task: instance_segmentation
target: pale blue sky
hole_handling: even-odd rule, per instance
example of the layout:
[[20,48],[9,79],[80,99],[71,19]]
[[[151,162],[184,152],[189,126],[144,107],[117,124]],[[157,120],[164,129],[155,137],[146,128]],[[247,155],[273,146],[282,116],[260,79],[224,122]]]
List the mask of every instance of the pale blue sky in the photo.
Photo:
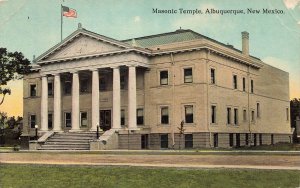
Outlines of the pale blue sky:
[[[300,97],[300,4],[299,0],[267,0],[265,1],[257,0],[248,1],[242,0],[167,0],[63,0],[22,0],[0,0],[0,46],[8,48],[11,51],[22,51],[29,60],[34,54],[38,56],[60,41],[60,6],[61,4],[77,10],[78,18],[74,19],[70,18],[64,18],[64,29],[63,36],[66,37],[76,29],[79,22],[87,29],[103,35],[117,39],[124,39],[174,31],[180,27],[184,29],[190,29],[224,43],[229,43],[241,50],[241,31],[248,31],[250,34],[250,53],[268,63],[284,70],[290,72],[291,97]],[[247,8],[260,9],[266,8],[283,10],[286,13],[282,15],[269,15],[261,14],[251,15],[247,14],[241,15],[191,15],[175,14],[171,15],[163,14],[152,14],[152,8],[167,9],[177,9],[181,8],[190,9],[200,9],[205,10],[206,8],[225,9],[242,9],[247,10]]]

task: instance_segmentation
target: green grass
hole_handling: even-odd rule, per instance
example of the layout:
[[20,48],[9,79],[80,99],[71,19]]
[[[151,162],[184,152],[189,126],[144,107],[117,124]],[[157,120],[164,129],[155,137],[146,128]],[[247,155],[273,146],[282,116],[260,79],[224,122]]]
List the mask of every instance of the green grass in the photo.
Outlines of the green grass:
[[165,168],[120,167],[78,166],[32,165],[16,165],[0,164],[0,188],[13,187],[20,187],[24,188],[29,187],[78,187],[131,187],[159,187],[161,188],[166,187],[170,188],[177,187],[231,187],[296,187],[300,185],[300,171],[284,170],[256,170],[212,169],[187,169]]

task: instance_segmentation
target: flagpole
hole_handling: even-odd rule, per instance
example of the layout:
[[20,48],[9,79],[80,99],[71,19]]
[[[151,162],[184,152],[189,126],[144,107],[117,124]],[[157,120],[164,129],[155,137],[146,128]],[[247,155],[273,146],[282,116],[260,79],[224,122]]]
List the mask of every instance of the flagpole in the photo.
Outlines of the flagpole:
[[62,40],[62,36],[63,28],[62,30],[63,24],[63,17],[62,10],[63,8],[61,3],[61,13],[60,11],[61,19],[61,42]]

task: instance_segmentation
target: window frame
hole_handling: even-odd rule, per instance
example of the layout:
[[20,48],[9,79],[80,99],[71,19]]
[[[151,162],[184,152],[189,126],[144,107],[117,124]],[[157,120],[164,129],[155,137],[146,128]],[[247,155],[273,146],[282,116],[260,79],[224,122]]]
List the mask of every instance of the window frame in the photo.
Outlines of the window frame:
[[99,91],[107,91],[107,81],[105,76],[103,76],[99,78]]
[[[184,105],[184,111],[185,123],[190,124],[194,123],[194,105]],[[191,108],[192,109],[192,113],[191,114],[187,114],[187,108]],[[190,121],[187,121],[188,120]]]
[[212,104],[211,107],[211,119],[210,117],[211,121],[211,124],[217,124],[217,105],[216,104]]
[[233,74],[233,89],[238,89],[238,79],[236,74]]
[[[137,126],[143,126],[144,124],[144,109],[142,108],[137,108],[136,111],[136,117],[137,121],[135,122],[137,122]],[[142,116],[139,116],[139,113],[137,112],[142,111]]]
[[232,116],[231,118],[232,114],[231,116],[232,112],[231,107],[227,107],[226,111],[227,115],[227,125],[231,125],[232,121]]
[[239,124],[239,111],[237,107],[234,108],[234,114],[233,112],[234,116],[233,121],[234,119],[233,124],[236,126],[240,125]]
[[[51,80],[51,82],[48,82],[48,97],[50,97],[54,96],[54,84]],[[49,87],[51,84],[51,89],[49,89]]]
[[[72,95],[72,81],[70,80],[65,80],[64,83],[64,95]],[[67,88],[67,82],[69,84]]]
[[[185,149],[192,149],[193,147],[193,134],[185,134],[184,137],[185,145]],[[188,138],[189,137],[191,138]]]
[[[29,86],[29,96],[32,97],[37,97],[37,84],[35,83],[30,83]],[[35,86],[35,89],[33,90],[32,91],[32,86]],[[34,90],[34,94],[33,92]]]
[[[72,128],[72,113],[70,112],[64,112],[64,126],[67,128]],[[67,119],[67,114],[70,114],[70,118]],[[70,124],[67,124],[68,123]]]
[[[169,138],[168,134],[160,134],[160,148],[163,149],[168,149],[169,147]],[[162,139],[162,137],[167,137],[164,139]],[[166,147],[161,147],[164,145]]]
[[[185,67],[187,68],[183,68],[184,82],[185,83],[193,83],[193,68],[191,67]],[[188,71],[191,70],[191,75],[186,75],[187,72],[185,71]]]
[[243,84],[243,90],[245,93],[246,89],[246,78],[244,76],[242,80],[244,80],[241,82],[243,82],[242,86]]
[[[169,71],[167,70],[160,70],[159,73],[160,85],[169,85]],[[162,78],[162,73],[165,73],[166,71],[166,78]],[[161,82],[165,79],[166,79],[166,83]]]
[[[80,111],[80,127],[83,128],[87,128],[88,126],[88,112],[86,111]],[[82,117],[82,113],[83,115],[85,112],[86,116],[86,126],[83,126],[83,122],[81,121],[83,121]]]
[[251,89],[250,89],[252,94],[253,92],[254,94],[254,83],[253,79],[251,79],[251,83],[250,86],[251,84]]
[[216,69],[214,68],[210,68],[210,79],[211,77],[210,83],[212,84],[216,84]]
[[[29,124],[31,129],[34,129],[36,124],[37,124],[37,115],[35,114],[30,114],[29,117]],[[33,122],[32,117],[34,117],[34,121]]]
[[90,93],[89,92],[89,78],[82,78],[80,79],[79,80],[79,88],[80,94]]
[[[170,115],[169,114],[169,107],[167,106],[161,106],[160,111],[160,115],[161,119],[160,117],[160,123],[163,125],[169,125],[170,121],[169,120]],[[167,111],[167,115],[163,115],[163,110],[166,109]],[[166,122],[163,121],[166,120]]]
[[[53,113],[48,113],[48,128],[49,130],[53,129]],[[49,117],[50,115],[51,117],[52,118]],[[50,122],[51,122],[51,123],[50,124]],[[51,126],[50,127],[50,125],[51,125]]]

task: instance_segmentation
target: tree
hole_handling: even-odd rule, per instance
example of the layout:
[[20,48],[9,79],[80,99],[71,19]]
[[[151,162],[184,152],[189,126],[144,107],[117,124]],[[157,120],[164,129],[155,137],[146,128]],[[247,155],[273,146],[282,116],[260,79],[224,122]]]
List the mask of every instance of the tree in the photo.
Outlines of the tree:
[[25,58],[21,52],[8,52],[6,48],[1,48],[0,46],[0,94],[1,98],[0,101],[0,105],[3,104],[6,95],[10,95],[12,91],[8,88],[4,88],[3,86],[7,85],[8,82],[12,80],[16,80],[24,78],[23,77],[23,75],[25,75],[30,72],[30,61],[26,58]]
[[296,125],[296,121],[295,123],[296,117],[297,116],[299,116],[300,118],[300,97],[299,99],[295,98],[294,99],[290,101],[290,111],[291,123],[291,127],[295,127]]
[[179,151],[181,148],[181,138],[184,133],[185,129],[184,128],[184,121],[181,121],[180,126],[181,127],[177,127],[179,131]]

